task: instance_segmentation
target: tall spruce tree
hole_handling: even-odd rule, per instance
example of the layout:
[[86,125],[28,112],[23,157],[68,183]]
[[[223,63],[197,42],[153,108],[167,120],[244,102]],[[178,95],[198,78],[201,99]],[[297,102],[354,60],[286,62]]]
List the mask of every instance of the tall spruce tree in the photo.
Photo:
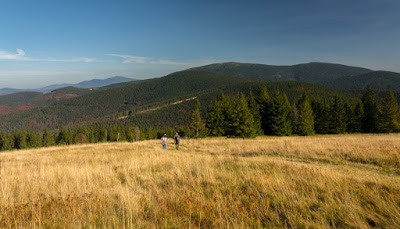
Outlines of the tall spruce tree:
[[362,103],[360,102],[356,103],[358,104],[353,105],[347,104],[345,105],[346,115],[347,128],[347,132],[352,133],[358,133],[362,132],[362,124],[361,126],[362,120],[361,122],[364,111],[363,110]]
[[380,113],[379,108],[375,99],[375,94],[373,90],[371,88],[369,84],[368,87],[366,91],[361,98],[364,111],[362,119],[362,128],[363,132],[368,133],[377,133],[379,130],[379,115]]
[[311,104],[313,110],[314,116],[314,127],[315,131],[317,134],[321,134],[323,132],[324,116],[324,105],[318,98],[317,100],[313,100]]
[[332,134],[337,134],[344,133],[346,130],[346,113],[344,105],[342,99],[337,95],[336,95],[331,103],[329,111],[329,133]]
[[363,106],[361,102],[358,102],[355,107],[354,110],[354,117],[352,127],[352,132],[356,132],[358,133],[362,132],[362,119],[364,115],[364,110]]
[[211,136],[224,136],[228,134],[229,128],[229,122],[231,110],[231,107],[229,99],[225,96],[223,92],[221,92],[218,98],[214,100],[211,102],[211,106],[207,114],[207,121],[206,125],[208,129]]
[[20,131],[15,131],[13,132],[14,142],[14,148],[17,149],[26,149],[28,147],[27,142],[27,135],[26,131],[22,130]]
[[0,150],[3,151],[8,150],[12,150],[14,147],[14,139],[12,135],[5,133],[1,132],[0,135]]
[[261,118],[261,127],[265,135],[266,134],[271,134],[271,121],[270,123],[271,116],[270,118],[271,110],[271,99],[268,92],[267,88],[264,84],[263,86],[258,88],[257,91],[257,101],[259,105],[260,112]]
[[253,116],[254,122],[254,127],[256,131],[256,135],[261,135],[264,133],[261,127],[261,122],[262,118],[260,114],[260,106],[257,101],[256,101],[252,91],[249,92],[248,101],[248,106],[250,111]]
[[27,147],[30,148],[38,148],[42,146],[42,134],[38,132],[29,132],[27,135]]
[[244,138],[251,138],[256,136],[257,132],[256,128],[255,127],[254,118],[248,106],[247,100],[246,99],[243,93],[239,93],[235,100],[233,107],[231,125],[232,135],[237,136]]
[[73,134],[70,128],[67,128],[63,126],[60,126],[59,131],[59,133],[56,140],[57,144],[68,144],[68,145],[73,143]]
[[191,114],[190,118],[190,122],[189,126],[190,128],[194,133],[196,137],[199,137],[201,132],[205,129],[205,125],[202,119],[201,120],[200,102],[197,98],[196,101],[194,109]]
[[296,133],[303,136],[316,134],[315,133],[314,126],[314,116],[312,108],[307,95],[305,92],[299,99],[296,105],[297,109]]
[[46,147],[49,146],[53,145],[55,144],[55,140],[53,135],[50,133],[49,132],[47,128],[45,128],[43,133],[42,140],[42,146]]
[[224,127],[225,125],[225,135],[227,135],[231,134],[230,126],[229,123],[231,122],[232,110],[232,104],[230,99],[221,92],[220,99],[220,103],[222,108],[223,114],[223,116],[225,120]]
[[399,132],[400,128],[399,120],[400,116],[399,108],[397,100],[392,91],[390,91],[388,95],[385,97],[384,102],[382,108],[382,132],[391,133],[395,132]]
[[286,95],[287,94],[281,94],[278,90],[273,97],[270,112],[271,127],[271,131],[272,135],[285,136],[291,135],[292,133],[292,112],[290,104]]
[[346,102],[345,104],[344,102],[345,117],[346,127],[346,131],[349,133],[353,132],[352,124],[354,119],[354,106]]

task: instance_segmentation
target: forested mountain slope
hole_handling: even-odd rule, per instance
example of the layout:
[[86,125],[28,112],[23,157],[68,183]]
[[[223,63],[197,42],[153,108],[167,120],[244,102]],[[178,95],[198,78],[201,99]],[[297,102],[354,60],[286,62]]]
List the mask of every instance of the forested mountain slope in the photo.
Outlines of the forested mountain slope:
[[41,106],[49,104],[65,99],[73,98],[93,92],[92,90],[76,88],[72,87],[68,87],[64,88],[58,89],[49,93],[43,94],[39,92],[22,92],[4,95],[0,95],[0,114],[7,114],[23,110],[29,110]]
[[391,72],[387,71],[375,71],[355,76],[347,76],[338,78],[332,81],[329,85],[335,87],[349,89],[365,89],[369,85],[374,89],[389,89],[400,90],[400,73]]
[[280,66],[257,64],[238,63],[231,62],[227,63],[212,64],[196,68],[197,69],[213,72],[218,72],[226,74],[246,76],[269,81],[278,81],[291,80],[295,81],[315,83],[345,89],[365,90],[369,83],[373,89],[380,90],[388,90],[386,89],[400,90],[400,73],[385,71],[373,71],[368,69],[343,65],[326,63],[315,63],[301,64],[289,66]]
[[[92,124],[98,122],[105,122],[118,120],[122,116],[130,115],[126,121],[139,125],[158,127],[168,125],[185,125],[192,106],[190,105],[192,101],[188,101],[178,105],[172,105],[156,111],[142,114],[136,112],[154,107],[164,106],[183,99],[197,97],[201,100],[203,114],[205,114],[209,104],[221,91],[231,95],[240,92],[254,91],[267,82],[242,76],[235,76],[196,70],[189,70],[174,73],[164,77],[128,83],[125,87],[103,89],[73,98],[58,101],[52,104],[35,108],[28,111],[16,112],[12,114],[0,116],[0,129],[5,130],[11,130],[15,128],[24,129],[31,129],[56,128],[60,125]],[[356,100],[359,96],[359,92],[348,91],[306,83],[285,81],[285,82],[266,83],[271,93],[277,90],[284,91],[291,100],[297,99],[303,92],[309,93],[312,98],[317,97],[328,99],[338,94],[350,100]],[[167,121],[174,119],[179,121]]]
[[154,104],[163,101],[167,101],[191,95],[195,93],[213,88],[220,88],[235,84],[243,84],[247,82],[254,82],[254,80],[239,76],[231,76],[222,74],[199,71],[184,71],[171,74],[167,76],[159,78],[141,81],[134,83],[128,83],[128,86],[97,91],[89,94],[57,102],[50,105],[39,107],[28,111],[18,112],[13,114],[0,116],[1,125],[1,129],[25,128],[38,129],[46,127],[54,128],[59,125],[70,125],[116,114],[117,115],[121,112],[139,108],[149,104]]
[[241,63],[230,62],[226,63],[213,64],[195,68],[196,69],[213,72],[218,72],[233,75],[240,75],[264,80],[271,81],[275,81],[292,80],[304,82],[319,83],[325,83],[340,77],[347,76],[357,75],[371,72],[371,70],[363,68],[347,66],[345,65],[325,63],[315,63],[301,64],[289,66],[281,66],[257,64]]

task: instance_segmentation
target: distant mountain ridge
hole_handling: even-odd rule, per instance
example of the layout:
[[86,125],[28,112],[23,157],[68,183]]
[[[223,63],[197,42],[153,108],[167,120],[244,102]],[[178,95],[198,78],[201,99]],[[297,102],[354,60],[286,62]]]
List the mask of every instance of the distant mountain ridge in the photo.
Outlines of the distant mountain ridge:
[[372,72],[372,70],[364,68],[348,66],[339,64],[325,63],[315,62],[302,64],[282,66],[274,65],[254,64],[246,63],[229,62],[223,63],[212,64],[195,68],[194,69],[212,72],[217,72],[225,74],[245,76],[269,81],[280,81],[289,80],[314,83],[325,84],[340,77],[360,75]]
[[95,88],[107,86],[112,84],[123,83],[132,81],[136,81],[136,79],[129,78],[121,76],[116,76],[105,79],[94,79],[86,81],[83,81],[79,83],[75,84],[66,84],[68,83],[50,85],[45,87],[33,89],[22,89],[6,88],[0,89],[0,95],[4,95],[9,94],[20,92],[40,92],[45,93],[61,88],[67,87],[88,88]]

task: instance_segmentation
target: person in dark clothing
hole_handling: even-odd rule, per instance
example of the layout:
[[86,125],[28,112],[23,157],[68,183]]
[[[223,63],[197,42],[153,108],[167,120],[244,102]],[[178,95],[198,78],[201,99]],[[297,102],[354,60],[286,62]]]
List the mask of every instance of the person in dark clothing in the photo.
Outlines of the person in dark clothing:
[[176,147],[176,150],[179,150],[180,138],[180,137],[177,132],[174,137],[174,143]]

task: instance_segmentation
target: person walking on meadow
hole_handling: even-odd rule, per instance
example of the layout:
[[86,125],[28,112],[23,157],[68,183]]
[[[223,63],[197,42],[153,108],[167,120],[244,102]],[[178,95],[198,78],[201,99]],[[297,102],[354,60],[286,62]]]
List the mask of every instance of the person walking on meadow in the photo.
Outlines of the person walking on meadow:
[[177,132],[174,137],[174,143],[176,147],[176,150],[179,150],[180,138],[179,134]]
[[164,151],[165,150],[167,149],[167,136],[165,133],[161,138],[162,143]]

